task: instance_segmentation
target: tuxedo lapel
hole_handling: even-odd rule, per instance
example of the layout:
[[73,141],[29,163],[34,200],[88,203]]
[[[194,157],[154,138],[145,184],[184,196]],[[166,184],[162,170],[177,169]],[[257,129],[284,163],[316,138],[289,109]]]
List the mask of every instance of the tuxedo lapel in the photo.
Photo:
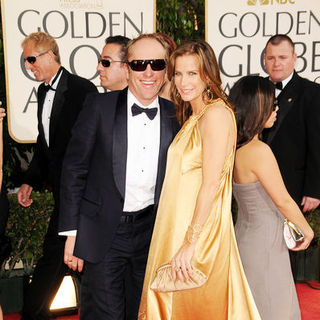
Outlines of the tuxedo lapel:
[[159,149],[158,168],[156,184],[155,195],[155,204],[157,205],[159,201],[162,185],[164,179],[167,157],[167,150],[173,138],[172,119],[173,115],[169,113],[168,108],[166,108],[165,103],[163,99],[159,98],[160,112],[160,145]]
[[64,69],[62,72],[59,82],[57,86],[55,94],[51,112],[50,118],[49,137],[50,145],[52,145],[54,140],[55,134],[55,129],[59,120],[59,117],[63,107],[65,100],[65,93],[68,89],[67,82],[68,75],[66,70]]
[[127,89],[124,89],[119,95],[116,108],[114,124],[113,133],[113,169],[114,179],[117,187],[123,199],[124,199],[125,195],[126,173],[127,151]]
[[286,116],[298,98],[299,94],[298,77],[296,73],[294,73],[293,77],[277,97],[279,108],[279,110],[277,114],[277,120],[274,125],[270,130],[267,139],[267,143],[270,144],[281,126]]

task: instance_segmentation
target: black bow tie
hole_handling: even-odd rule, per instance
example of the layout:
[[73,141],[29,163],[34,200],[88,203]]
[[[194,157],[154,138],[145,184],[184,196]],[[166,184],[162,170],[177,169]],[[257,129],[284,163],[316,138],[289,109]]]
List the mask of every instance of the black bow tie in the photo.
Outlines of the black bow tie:
[[282,82],[276,82],[275,86],[278,90],[282,90],[283,89],[283,85]]
[[54,89],[49,83],[48,85],[44,85],[44,91],[47,92],[50,90],[56,91],[56,89]]
[[44,87],[44,91],[47,93],[50,90],[55,91],[57,90],[52,87],[52,86],[58,78],[60,74],[63,70],[63,69],[64,68],[60,67],[56,75],[52,81],[50,86],[50,84],[46,85],[45,83]]
[[155,117],[157,113],[158,109],[156,108],[143,108],[134,103],[131,108],[132,114],[134,116],[138,115],[144,112],[148,117],[151,120],[153,120]]

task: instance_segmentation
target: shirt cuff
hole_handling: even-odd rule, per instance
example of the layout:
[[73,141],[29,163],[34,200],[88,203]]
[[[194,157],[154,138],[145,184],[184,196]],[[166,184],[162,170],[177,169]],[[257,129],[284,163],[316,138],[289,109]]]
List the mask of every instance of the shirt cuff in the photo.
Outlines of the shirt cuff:
[[69,230],[71,231],[67,231],[59,232],[58,234],[61,236],[76,236],[77,234],[77,230]]

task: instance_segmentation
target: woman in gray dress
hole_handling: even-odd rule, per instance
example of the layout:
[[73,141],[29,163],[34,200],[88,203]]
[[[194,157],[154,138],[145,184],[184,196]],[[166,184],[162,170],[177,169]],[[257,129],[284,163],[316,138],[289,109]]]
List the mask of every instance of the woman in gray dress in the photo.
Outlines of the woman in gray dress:
[[267,79],[257,76],[246,76],[237,81],[230,92],[229,98],[235,109],[238,131],[237,150],[235,159],[233,192],[238,204],[238,216],[235,229],[240,255],[249,284],[262,320],[296,320],[301,318],[300,311],[291,270],[289,256],[283,235],[283,225],[284,217],[298,226],[303,231],[305,238],[292,250],[303,250],[308,247],[313,237],[313,232],[300,210],[285,188],[276,160],[269,146],[261,141],[259,137],[263,129],[271,127],[275,121],[278,107],[274,105],[274,85]]

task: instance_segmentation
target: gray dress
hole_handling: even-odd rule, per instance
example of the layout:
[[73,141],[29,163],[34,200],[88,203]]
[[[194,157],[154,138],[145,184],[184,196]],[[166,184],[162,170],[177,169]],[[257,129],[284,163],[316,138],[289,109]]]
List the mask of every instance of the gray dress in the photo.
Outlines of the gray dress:
[[236,236],[240,254],[246,276],[262,320],[297,320],[301,319],[298,301],[290,265],[289,254],[283,236],[283,217],[259,181],[251,184],[239,184],[233,183],[233,192],[238,204],[238,216],[235,228]]

